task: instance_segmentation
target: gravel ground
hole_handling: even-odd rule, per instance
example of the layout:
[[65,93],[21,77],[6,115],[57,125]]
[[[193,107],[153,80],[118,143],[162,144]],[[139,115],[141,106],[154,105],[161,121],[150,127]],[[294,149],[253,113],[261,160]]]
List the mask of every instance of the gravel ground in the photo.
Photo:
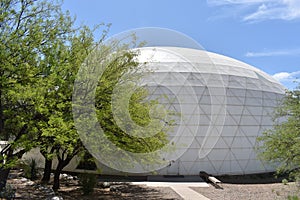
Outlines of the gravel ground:
[[111,200],[139,200],[143,199],[148,200],[183,200],[180,196],[170,188],[162,187],[148,187],[140,185],[134,185],[123,183],[119,183],[120,189],[115,192],[110,191],[109,188],[105,189],[96,188],[93,194],[88,196],[82,196],[82,193],[78,187],[78,189],[67,187],[62,187],[59,191],[60,196],[62,196],[64,200],[75,200],[73,199],[88,200],[104,199]]
[[235,184],[223,183],[219,189],[211,185],[209,188],[191,188],[194,190],[212,200],[280,200],[287,199],[288,195],[292,195],[300,197],[300,192],[295,183],[289,183],[285,185],[281,183],[256,184]]
[[133,185],[128,182],[116,182],[110,183],[111,187],[107,188],[103,188],[100,183],[94,189],[93,194],[86,196],[83,195],[81,188],[77,180],[66,180],[62,179],[60,188],[56,194],[51,189],[52,185],[42,185],[37,181],[31,181],[22,177],[16,177],[8,180],[8,184],[15,190],[15,199],[26,199],[35,200],[50,199],[54,196],[58,196],[63,197],[64,200],[98,200],[102,199],[113,200],[138,200],[142,199],[149,200],[182,200],[182,198],[174,191],[170,188],[166,187],[149,187],[142,185]]
[[[243,176],[239,176],[217,177],[223,182],[218,189],[212,185],[209,187],[190,187],[190,188],[212,200],[280,200],[287,199],[288,196],[298,196],[300,199],[300,183],[297,184],[293,182],[285,184],[281,183],[281,179],[274,179],[272,175],[266,174],[268,175]],[[113,182],[109,183],[114,187],[103,188],[100,181],[93,194],[88,196],[83,196],[78,180],[68,179],[68,174],[63,178],[61,180],[61,187],[56,195],[63,197],[64,200],[72,200],[76,199],[85,200],[103,199],[116,200],[138,200],[142,199],[149,200],[183,200],[175,191],[168,187],[148,187],[144,185],[133,185],[128,182]],[[17,173],[8,180],[8,184],[12,186],[16,193],[16,199],[34,199],[38,200],[43,199],[49,199],[49,197],[54,196],[54,192],[51,189],[51,184],[47,185],[41,185],[38,180],[36,181],[31,181],[22,177],[18,171]]]

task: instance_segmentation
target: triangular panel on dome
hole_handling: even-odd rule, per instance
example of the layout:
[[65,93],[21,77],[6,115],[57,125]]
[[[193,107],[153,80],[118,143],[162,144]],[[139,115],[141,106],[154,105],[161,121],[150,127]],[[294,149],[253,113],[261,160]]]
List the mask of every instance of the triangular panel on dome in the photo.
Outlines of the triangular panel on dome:
[[203,104],[199,104],[200,114],[202,115],[206,115],[210,116],[211,114],[211,108],[212,106],[211,105]]
[[270,99],[263,99],[263,106],[274,107],[276,107],[278,104],[276,100]]
[[261,89],[261,85],[258,79],[254,78],[247,78],[247,87],[246,87],[249,91],[250,89],[253,90],[259,90]]
[[220,174],[231,174],[232,172],[231,165],[231,161],[229,160],[224,160],[222,163],[219,173]]
[[238,160],[248,160],[253,149],[254,148],[243,148],[239,149],[231,152],[233,153],[235,159]]
[[224,80],[223,80],[221,75],[219,74],[206,74],[208,75],[204,77],[205,79],[205,86],[206,84],[209,88],[212,87],[219,87],[224,86]]
[[207,156],[208,156],[208,158],[212,161],[223,161],[227,156],[230,152],[231,151],[227,148],[225,149],[212,149]]
[[188,175],[192,175],[193,174],[192,169],[195,164],[195,162],[180,162],[179,165],[179,170],[180,172],[183,171],[187,172],[184,174]]
[[253,120],[257,123],[253,124],[248,124],[253,126],[254,125],[260,126],[259,125],[261,124],[262,116],[263,115],[245,115],[247,114],[243,115],[246,117],[244,118],[251,118],[251,120]]
[[221,91],[213,91],[215,92],[211,97],[211,104],[214,105],[221,105],[225,107],[227,106],[227,97],[225,95],[225,90],[222,91],[222,88]]
[[229,76],[228,85],[229,88],[246,88],[246,78],[242,77],[234,76]]
[[227,91],[226,95],[232,97],[245,97],[246,95],[246,90],[244,89],[236,88],[232,89],[234,88],[227,88],[226,92]]
[[180,110],[178,110],[181,115],[184,119],[185,121],[190,119],[190,117],[194,115],[198,115],[200,110],[199,106],[196,104],[182,104],[178,105],[178,106]]
[[254,98],[250,97],[247,97],[245,103],[246,105],[253,106],[262,106],[263,104],[263,100],[262,98],[258,98],[252,97]]
[[227,119],[225,120],[230,120],[230,118],[232,123],[230,124],[233,125],[239,126],[241,121],[242,115],[228,115]]
[[277,95],[275,93],[266,91],[264,92],[263,93],[263,99],[269,99],[276,100],[277,99]]
[[220,137],[217,142],[214,148],[219,149],[226,149],[230,148],[230,143],[229,146],[227,142],[229,141],[224,141],[224,138],[223,140],[224,137]]
[[245,170],[249,162],[249,160],[237,160],[239,164],[239,165],[243,171],[244,173],[245,171]]
[[263,80],[259,80],[261,81],[261,87],[263,91],[273,91],[273,83],[268,81]]
[[259,125],[260,123],[260,121],[261,117],[259,116],[247,116],[245,115],[241,117],[241,120],[240,125],[244,126],[248,126]]
[[204,80],[203,77],[198,74],[192,73],[190,73],[187,79],[188,83],[189,84],[195,86],[202,86],[202,87],[206,85]]
[[257,141],[257,137],[253,137],[247,136],[246,137],[253,146],[254,148],[256,145]]
[[263,111],[263,108],[259,106],[246,106],[245,109],[244,114],[246,115],[257,116],[261,116]]
[[[222,137],[223,141],[227,144],[228,148],[231,148],[232,143],[234,139],[234,134],[232,137],[228,136],[227,137],[223,136]],[[235,134],[237,133],[232,133]]]
[[[242,105],[228,105],[226,106],[227,112],[228,114],[233,115],[242,115],[244,110],[244,106]],[[228,101],[227,102],[228,104]]]
[[253,148],[253,145],[249,142],[250,141],[246,139],[248,138],[237,136],[236,136],[233,141],[232,144],[231,148]]
[[175,63],[172,65],[172,69],[171,70],[175,72],[194,72],[196,71],[195,67],[192,63],[188,62],[187,62],[183,60],[183,62],[179,62]]
[[220,172],[224,161],[222,160],[218,161],[220,160],[215,161],[217,160],[212,160],[211,163],[214,169],[218,172]]
[[173,85],[184,86],[187,80],[189,73],[175,73],[169,72],[167,76],[166,76],[164,81],[161,82],[166,84],[163,85]]
[[246,172],[247,170],[247,173],[255,173],[264,172],[265,170],[265,168],[261,162],[261,161],[254,159],[256,160],[249,160],[249,161],[245,169]]
[[234,125],[225,125],[223,128],[222,132],[222,136],[225,137],[230,137],[235,136],[237,131],[238,131],[238,126]]
[[203,96],[198,96],[198,104],[203,104],[210,105],[211,103],[211,96],[209,95],[201,95]]
[[226,100],[228,105],[238,105],[236,106],[244,105],[245,103],[245,97],[239,96],[228,96]]
[[202,142],[201,145],[201,146],[206,152],[209,151],[214,148],[219,138],[219,136],[213,137],[207,136],[209,137],[205,137]]
[[245,135],[249,137],[254,136],[254,137],[257,136],[260,131],[260,126],[255,125],[253,126],[242,126],[238,128],[245,134]]
[[263,114],[262,112],[263,116],[273,116],[274,111],[274,107],[263,107]]
[[243,169],[240,165],[238,161],[239,160],[232,160],[230,161],[231,169],[231,173],[242,173],[244,170]]
[[181,162],[193,162],[197,160],[198,160],[199,156],[198,157],[199,153],[199,149],[194,149],[191,148],[187,149],[187,150],[180,159]]
[[210,124],[211,122],[211,115],[207,115],[203,114],[204,115],[200,115],[199,127],[200,126],[207,126],[207,128]]
[[213,174],[217,174],[219,173],[214,166],[213,166],[211,161],[203,161],[205,162],[201,162],[201,164],[199,168],[199,172],[202,171],[206,171],[208,173]]
[[250,90],[248,89],[247,88],[246,93],[247,98],[262,98],[263,96],[263,92],[258,90]]
[[263,116],[261,121],[261,125],[268,125],[273,124],[272,116]]

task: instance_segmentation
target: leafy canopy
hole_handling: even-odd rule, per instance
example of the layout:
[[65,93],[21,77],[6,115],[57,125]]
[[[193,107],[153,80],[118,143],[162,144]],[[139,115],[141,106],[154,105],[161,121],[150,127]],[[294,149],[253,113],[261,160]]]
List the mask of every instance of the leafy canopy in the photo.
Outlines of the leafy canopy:
[[299,179],[300,177],[300,111],[300,86],[294,90],[286,92],[286,95],[282,101],[280,106],[276,110],[274,114],[274,122],[275,124],[273,128],[264,132],[262,136],[257,139],[261,142],[261,146],[259,148],[260,155],[264,160],[269,161],[277,165],[279,173],[284,172],[288,172],[292,178]]

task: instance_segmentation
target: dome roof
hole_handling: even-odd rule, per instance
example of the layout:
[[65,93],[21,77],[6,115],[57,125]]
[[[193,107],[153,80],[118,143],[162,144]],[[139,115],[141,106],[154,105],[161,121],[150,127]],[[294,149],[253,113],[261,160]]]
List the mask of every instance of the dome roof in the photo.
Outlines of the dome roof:
[[259,87],[259,90],[276,92],[277,93],[283,93],[285,89],[279,82],[269,75],[261,70],[250,65],[232,58],[222,55],[215,53],[202,50],[186,48],[176,47],[142,47],[144,48],[139,48],[140,54],[138,58],[138,62],[148,62],[148,66],[156,72],[179,72],[183,73],[185,72],[189,73],[214,74],[242,77],[260,80],[260,82],[264,82],[264,87]]

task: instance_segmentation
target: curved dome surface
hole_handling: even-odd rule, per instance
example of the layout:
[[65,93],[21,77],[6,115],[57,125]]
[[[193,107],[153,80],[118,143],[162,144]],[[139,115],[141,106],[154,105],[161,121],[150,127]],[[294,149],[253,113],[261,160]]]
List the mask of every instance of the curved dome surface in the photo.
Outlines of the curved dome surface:
[[[180,113],[179,117],[175,118],[176,124],[169,132],[170,144],[175,144],[175,150],[161,155],[162,160],[170,162],[164,168],[157,170],[157,174],[164,175],[199,175],[200,170],[208,173],[217,175],[228,174],[247,174],[274,171],[273,167],[264,163],[257,157],[255,149],[257,136],[261,135],[263,131],[272,128],[272,113],[284,95],[285,89],[282,85],[267,74],[256,68],[240,61],[218,54],[201,50],[172,47],[146,47],[139,49],[140,53],[137,60],[142,63],[146,62],[146,68],[150,69],[151,73],[143,78],[143,82],[149,89],[151,98],[156,99],[169,110]],[[102,174],[124,174],[109,168],[97,161]],[[78,171],[77,166],[80,158],[76,158],[64,169],[70,171]],[[37,156],[37,152],[31,155]]]
[[147,66],[153,71],[151,75],[145,78],[144,82],[150,89],[152,98],[159,99],[163,94],[174,101],[167,102],[161,99],[168,109],[181,113],[181,118],[177,122],[177,126],[169,133],[171,142],[176,144],[176,151],[166,155],[164,159],[169,160],[170,164],[163,169],[158,170],[158,174],[169,174],[198,175],[200,170],[213,174],[247,174],[273,171],[275,169],[259,160],[255,152],[256,138],[265,130],[272,128],[272,112],[284,94],[285,88],[269,75],[254,67],[240,61],[218,54],[201,50],[172,47],[148,47],[139,49],[140,53],[139,62],[147,62]]
[[[276,80],[272,77],[261,70],[250,65],[232,58],[222,55],[215,53],[202,50],[191,49],[187,48],[169,47],[145,47],[147,48],[140,48],[141,54],[138,59],[141,62],[150,62],[149,65],[157,72],[177,72],[200,73],[215,73],[225,75],[237,76],[262,80],[269,87],[261,88],[264,90],[270,90],[274,92],[274,89],[280,93],[284,92],[285,88]],[[181,65],[173,65],[177,63],[181,63]],[[157,63],[161,64],[158,68]],[[184,64],[188,62],[188,65]]]

